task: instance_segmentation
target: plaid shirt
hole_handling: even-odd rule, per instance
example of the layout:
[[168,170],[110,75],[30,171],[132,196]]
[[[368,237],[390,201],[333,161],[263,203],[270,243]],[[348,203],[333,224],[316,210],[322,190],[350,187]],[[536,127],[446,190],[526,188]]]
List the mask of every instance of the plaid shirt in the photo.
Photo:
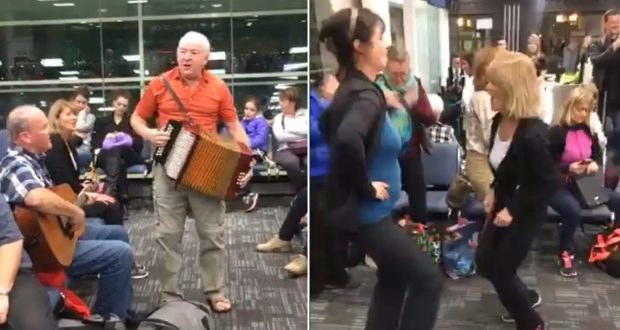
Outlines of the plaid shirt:
[[[438,122],[427,128],[428,135],[431,142],[437,144],[452,144],[450,143],[458,144],[458,140],[457,140],[454,132],[454,128],[448,125]],[[460,170],[461,174],[465,174],[465,161],[463,156],[464,154],[462,149],[459,144],[460,162]]]
[[0,160],[0,192],[4,197],[6,201],[13,205],[23,205],[27,194],[31,191],[38,188],[44,188],[52,186],[52,180],[44,164],[45,154],[34,155],[20,147],[12,144],[9,148],[7,155]]

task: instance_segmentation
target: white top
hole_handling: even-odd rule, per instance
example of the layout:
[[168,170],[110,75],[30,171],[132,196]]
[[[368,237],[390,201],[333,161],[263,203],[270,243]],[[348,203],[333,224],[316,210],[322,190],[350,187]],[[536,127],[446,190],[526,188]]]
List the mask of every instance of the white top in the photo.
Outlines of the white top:
[[274,135],[279,144],[278,146],[278,150],[283,150],[288,148],[287,143],[292,142],[299,141],[307,139],[309,122],[306,109],[298,109],[294,117],[285,116],[283,121],[283,113],[280,113],[274,117],[272,125]]
[[464,80],[464,86],[462,92],[462,103],[466,110],[470,107],[470,103],[472,98],[475,91],[475,88],[473,82],[473,76],[469,76],[465,75]]
[[496,133],[492,150],[490,152],[489,157],[491,165],[496,171],[497,169],[505,157],[508,150],[511,144],[512,139],[505,141],[501,141],[498,133]]
[[476,91],[472,96],[464,115],[464,125],[466,133],[466,149],[469,151],[473,151],[483,155],[487,155],[489,151],[489,146],[491,131],[492,120],[496,113],[491,109],[491,96],[485,91]]

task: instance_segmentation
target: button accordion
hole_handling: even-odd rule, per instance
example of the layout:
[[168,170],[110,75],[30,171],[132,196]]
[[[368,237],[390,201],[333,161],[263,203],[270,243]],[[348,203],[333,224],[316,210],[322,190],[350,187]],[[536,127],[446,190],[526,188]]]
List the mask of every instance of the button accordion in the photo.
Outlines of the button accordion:
[[232,140],[225,139],[216,133],[203,132],[197,134],[185,128],[181,121],[169,121],[165,128],[170,135],[170,139],[166,145],[155,149],[154,161],[162,165],[165,174],[177,184],[210,196],[226,200],[234,199],[239,193],[241,188],[237,182],[245,173],[251,170],[252,152],[246,145]]

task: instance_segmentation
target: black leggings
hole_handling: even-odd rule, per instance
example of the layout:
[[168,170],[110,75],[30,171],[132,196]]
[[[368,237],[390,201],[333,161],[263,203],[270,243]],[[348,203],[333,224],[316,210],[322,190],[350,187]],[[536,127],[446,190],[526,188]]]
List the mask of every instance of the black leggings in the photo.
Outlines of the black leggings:
[[134,165],[144,164],[144,161],[140,155],[130,147],[117,147],[107,150],[101,150],[97,157],[97,166],[102,168],[109,179],[109,184],[115,185],[112,191],[114,196],[120,199],[124,199],[127,197],[128,193],[127,168]]
[[401,158],[399,161],[401,167],[402,177],[402,183],[408,195],[409,205],[409,215],[414,222],[421,222],[423,223],[427,221],[426,190],[426,184],[424,176],[424,170],[420,156],[414,156],[410,158]]
[[312,265],[309,282],[310,286],[310,295],[313,297],[321,293],[324,289],[325,285],[330,284],[339,287],[345,286],[350,279],[346,270],[349,253],[348,249],[351,238],[346,234],[337,232],[334,228],[327,226],[325,222],[325,183],[321,180],[311,180],[310,208],[311,220],[310,230],[311,244],[310,264]]
[[436,319],[440,304],[443,276],[428,254],[420,250],[409,236],[388,217],[378,223],[362,226],[357,238],[361,246],[377,265],[377,281],[369,309],[366,326],[366,330],[428,330],[433,329]]
[[[487,223],[482,233],[476,255],[477,268],[481,276],[489,280],[493,285],[501,302],[510,314],[514,317],[518,330],[531,330],[543,323],[542,318],[532,307],[532,303],[528,293],[529,290],[517,274],[517,269],[526,257],[532,244],[536,228],[520,228],[515,225],[519,219],[514,219],[513,224],[507,227],[500,228],[491,223]],[[527,217],[526,221],[532,221],[537,217]]]
[[54,330],[58,329],[58,325],[53,315],[53,310],[46,290],[31,271],[25,270],[20,270],[15,278],[14,285],[9,296],[9,301],[8,322],[0,326],[0,330]]
[[291,241],[295,235],[299,233],[301,228],[300,223],[301,219],[307,212],[307,188],[304,188],[296,195],[292,205],[285,219],[280,228],[279,233],[279,238],[284,241]]

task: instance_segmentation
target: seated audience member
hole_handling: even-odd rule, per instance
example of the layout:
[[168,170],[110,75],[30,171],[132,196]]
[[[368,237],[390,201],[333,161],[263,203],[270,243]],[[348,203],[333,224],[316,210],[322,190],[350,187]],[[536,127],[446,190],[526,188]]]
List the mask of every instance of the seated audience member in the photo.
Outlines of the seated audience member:
[[11,205],[19,205],[36,210],[42,213],[65,217],[79,228],[85,226],[85,231],[77,242],[75,255],[72,264],[66,270],[67,275],[75,277],[94,274],[99,274],[99,286],[92,313],[102,315],[115,314],[132,327],[139,318],[130,309],[133,292],[131,277],[133,261],[133,254],[127,233],[122,226],[85,224],[85,213],[81,208],[61,198],[49,190],[53,183],[45,166],[45,153],[52,147],[50,139],[48,121],[43,111],[33,106],[19,106],[10,112],[7,121],[7,127],[11,140],[7,155],[0,160],[0,193]]
[[32,265],[27,253],[23,249],[23,237],[15,222],[12,212],[9,206],[4,200],[0,198],[0,269],[3,269],[0,273],[0,330],[53,330],[58,329],[57,322],[54,317],[52,307],[46,290],[37,279],[32,269]]
[[[434,124],[427,128],[429,138],[432,143],[449,144],[458,144],[453,127],[445,124],[440,121],[441,115],[445,108],[442,98],[436,94],[429,94],[428,97],[431,107],[436,118],[438,118]],[[460,156],[460,172],[463,176],[465,172],[465,164],[462,149],[459,144]]]
[[[81,184],[79,178],[79,173],[76,162],[77,150],[68,142],[75,131],[75,127],[76,117],[75,110],[70,103],[64,100],[58,100],[51,106],[48,116],[48,120],[51,132],[50,138],[52,143],[52,148],[46,152],[45,164],[53,183],[57,185],[65,183],[70,185],[74,192],[78,195],[83,189],[88,197],[88,201],[86,205],[82,206],[86,216],[90,218],[102,218],[107,225],[123,225],[123,213],[119,204],[113,197],[95,192],[96,187],[92,184]],[[146,278],[149,274],[143,266],[135,265],[132,271],[132,278],[137,279]]]
[[52,148],[46,152],[45,165],[54,184],[57,185],[65,183],[70,185],[77,195],[84,189],[89,199],[89,203],[83,207],[86,217],[95,217],[103,219],[106,224],[123,225],[123,218],[122,211],[117,201],[109,195],[101,194],[95,192],[97,188],[90,184],[82,184],[79,179],[79,165],[77,161],[77,149],[69,143],[75,132],[75,126],[77,118],[75,109],[68,101],[62,100],[57,100],[50,108],[48,115],[48,120],[50,128],[50,139],[52,143]]
[[273,122],[273,133],[278,143],[278,147],[275,153],[274,159],[277,164],[283,167],[286,171],[296,192],[306,186],[306,176],[305,165],[307,154],[308,119],[306,109],[300,109],[300,97],[297,89],[291,87],[284,90],[280,93],[280,104],[282,112],[274,117]]
[[105,188],[107,193],[118,198],[120,203],[126,208],[128,195],[127,168],[131,166],[145,164],[141,154],[143,147],[143,139],[134,132],[130,124],[130,117],[127,111],[129,106],[130,96],[129,92],[122,90],[116,90],[113,95],[113,104],[114,110],[112,114],[106,117],[98,119],[95,128],[92,145],[95,150],[99,149],[96,164],[98,168],[102,168],[109,179],[108,181],[109,186]]
[[78,111],[78,117],[76,125],[76,134],[82,138],[74,141],[75,145],[77,148],[80,168],[86,168],[92,162],[92,154],[91,141],[96,119],[95,115],[92,113],[88,103],[90,95],[90,89],[86,86],[80,86],[75,91],[71,100]]
[[[278,234],[274,236],[267,242],[260,244],[256,248],[258,252],[291,252],[291,242],[295,235],[301,235],[303,225],[302,223],[307,213],[308,192],[307,188],[302,188],[295,197],[284,221],[281,226]],[[302,254],[296,255],[290,263],[285,266],[285,270],[293,275],[298,276],[307,274],[307,244],[304,245]]]
[[[269,141],[270,127],[265,118],[260,113],[261,105],[259,100],[255,96],[250,96],[246,98],[244,105],[244,116],[241,122],[250,141],[250,147],[253,151],[254,157],[257,163],[261,163],[264,161],[269,149]],[[251,212],[256,208],[258,197],[258,193],[252,192],[248,184],[246,187],[243,199],[248,206],[247,212]]]
[[[595,175],[602,168],[602,152],[597,136],[593,134],[590,124],[590,113],[595,111],[593,92],[583,87],[576,87],[571,92],[569,98],[560,115],[560,120],[558,124],[550,129],[549,136],[551,154],[559,167],[562,174],[562,178],[559,188],[548,204],[559,214],[562,221],[559,238],[559,253],[560,275],[564,277],[574,277],[578,275],[573,263],[574,257],[574,234],[581,222],[581,204],[576,197],[578,193],[575,183],[576,178],[586,175]],[[617,220],[620,215],[620,194],[609,190],[610,197],[609,207],[615,214]]]

